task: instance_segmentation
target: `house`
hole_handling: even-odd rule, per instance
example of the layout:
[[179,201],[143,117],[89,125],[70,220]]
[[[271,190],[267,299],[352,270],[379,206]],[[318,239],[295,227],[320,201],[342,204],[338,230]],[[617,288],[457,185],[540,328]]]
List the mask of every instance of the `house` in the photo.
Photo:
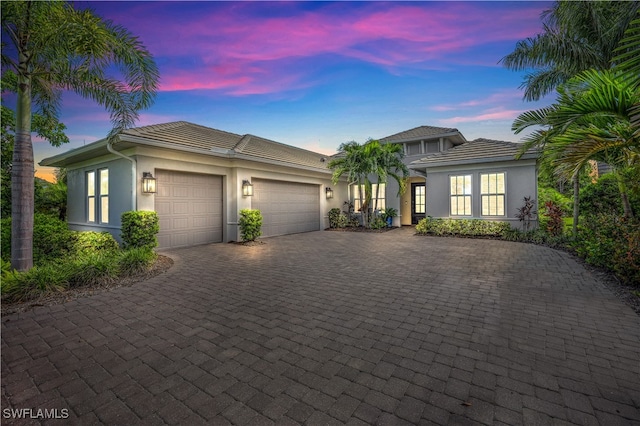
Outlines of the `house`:
[[404,161],[411,171],[406,193],[396,198],[398,188],[394,181],[387,184],[386,205],[398,209],[400,213],[400,224],[407,225],[415,224],[424,217],[469,219],[474,218],[509,222],[514,227],[520,227],[520,221],[515,216],[526,195],[537,199],[537,152],[529,151],[516,160],[520,145],[516,143],[486,139],[467,141],[457,129],[422,126],[382,138],[379,142],[402,144],[405,155]]
[[[341,207],[347,193],[346,187],[334,187],[331,183],[331,171],[326,168],[327,156],[251,135],[240,135],[180,121],[129,129],[119,134],[116,141],[110,144],[104,139],[41,161],[42,166],[67,167],[68,193],[68,222],[71,229],[78,230],[109,231],[119,240],[121,213],[131,210],[156,210],[160,219],[159,247],[172,248],[206,243],[236,241],[240,239],[238,224],[239,210],[247,208],[261,209],[263,217],[263,237],[318,230],[328,227],[327,212],[334,207]],[[151,192],[142,185],[145,178],[155,178],[156,193]]]
[[[259,209],[263,216],[263,237],[319,230],[328,227],[328,210],[342,207],[346,199],[353,201],[358,188],[348,188],[345,181],[333,186],[327,156],[248,134],[240,135],[182,121],[128,129],[122,132],[110,144],[106,139],[42,160],[41,165],[67,168],[68,192],[68,223],[72,230],[109,231],[119,240],[121,213],[131,210],[152,210],[157,212],[160,220],[159,244],[161,248],[173,248],[207,243],[236,241],[240,239],[238,224],[239,210],[247,208]],[[408,191],[399,197],[397,184],[391,181],[379,188],[380,207],[395,207],[400,213],[394,224],[410,225],[427,215],[435,217],[474,218],[509,221],[517,226],[516,210],[524,196],[537,194],[536,155],[529,152],[518,161],[514,159],[519,144],[481,139],[468,142],[457,129],[422,126],[381,139],[382,143],[401,143],[406,156],[404,160],[411,170]]]

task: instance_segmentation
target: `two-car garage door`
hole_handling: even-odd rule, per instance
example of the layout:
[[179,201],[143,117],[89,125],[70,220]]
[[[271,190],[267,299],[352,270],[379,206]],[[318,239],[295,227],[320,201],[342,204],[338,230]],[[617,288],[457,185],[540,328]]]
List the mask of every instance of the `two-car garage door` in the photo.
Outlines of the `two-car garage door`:
[[253,179],[254,195],[251,201],[253,209],[259,209],[263,217],[262,235],[267,237],[320,230],[320,189],[319,185],[280,181]]
[[159,216],[160,228],[158,239],[160,248],[170,248],[217,242],[221,242],[223,237],[222,230],[223,207],[222,198],[222,177],[220,176],[162,170],[156,170],[158,192],[155,196],[155,209]]
[[[223,241],[223,180],[221,176],[163,170],[156,170],[158,192],[155,196],[155,208],[159,216],[160,230],[158,237],[160,248],[172,248],[219,242]],[[252,209],[260,209],[263,216],[262,236],[267,237],[320,230],[320,186],[293,182],[253,179],[254,195],[251,200]]]

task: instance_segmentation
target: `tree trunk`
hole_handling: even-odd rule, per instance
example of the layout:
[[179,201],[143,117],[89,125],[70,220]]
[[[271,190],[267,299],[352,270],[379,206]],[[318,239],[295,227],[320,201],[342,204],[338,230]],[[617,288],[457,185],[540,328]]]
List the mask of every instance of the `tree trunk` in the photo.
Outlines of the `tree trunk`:
[[616,177],[621,198],[622,202],[624,215],[625,219],[632,219],[634,216],[633,211],[629,202],[628,193],[626,185],[624,181],[624,177],[618,172],[614,171]]
[[580,187],[579,180],[579,176],[577,172],[573,177],[573,195],[574,199],[573,212],[573,222],[572,233],[574,238],[577,238],[578,231],[579,211],[579,191]]
[[[27,76],[26,65],[20,67],[23,72],[19,77],[18,86],[18,95],[16,117],[16,130],[11,179],[12,199],[11,266],[21,272],[28,270],[33,266],[33,235],[34,213],[34,165],[33,148],[31,138],[31,79]],[[22,54],[20,58],[20,65],[26,64],[26,55]]]

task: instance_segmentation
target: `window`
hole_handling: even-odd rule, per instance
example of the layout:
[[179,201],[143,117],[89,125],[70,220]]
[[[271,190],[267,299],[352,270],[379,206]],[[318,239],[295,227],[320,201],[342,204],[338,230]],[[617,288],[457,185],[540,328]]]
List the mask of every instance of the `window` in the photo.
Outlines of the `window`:
[[450,193],[451,215],[454,216],[471,216],[471,194],[472,190],[471,179],[471,175],[462,175],[458,176],[450,176]]
[[108,169],[100,169],[98,172],[98,182],[96,179],[96,171],[90,171],[86,173],[87,193],[87,222],[105,223],[109,223],[109,173]]
[[95,204],[95,172],[91,171],[86,173],[87,191],[87,198],[88,202],[87,209],[87,222],[95,222],[96,220],[95,213],[96,215]]
[[439,141],[432,141],[426,143],[426,152],[429,153],[434,153],[439,152]]
[[483,216],[505,216],[505,172],[499,173],[480,174],[481,184],[481,210]]
[[[371,187],[372,191],[371,198],[372,198],[370,208],[372,209],[377,206],[379,210],[385,209],[386,191],[386,184],[382,183],[378,186],[380,186],[378,193],[377,204],[376,206],[376,192],[378,184],[372,184]],[[361,208],[360,201],[360,190],[364,191],[364,185],[359,186],[355,185],[353,186],[354,200],[354,211],[358,212]],[[364,192],[363,194],[363,200],[364,198]]]
[[109,223],[109,173],[108,169],[103,169],[99,171],[100,175],[100,194],[99,192],[100,200],[100,223]]
[[415,142],[411,143],[407,143],[406,145],[407,151],[407,155],[417,155],[422,153],[421,150],[421,143],[419,142]]

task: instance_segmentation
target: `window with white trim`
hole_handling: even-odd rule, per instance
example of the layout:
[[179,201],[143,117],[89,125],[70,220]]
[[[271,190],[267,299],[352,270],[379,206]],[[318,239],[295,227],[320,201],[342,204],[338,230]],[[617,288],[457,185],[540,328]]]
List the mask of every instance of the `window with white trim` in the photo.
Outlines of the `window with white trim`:
[[[369,207],[372,209],[377,206],[377,209],[380,210],[385,209],[386,191],[386,186],[385,182],[380,184],[373,184],[371,185],[372,195],[371,203]],[[364,195],[364,185],[359,186],[354,184],[353,188],[354,200],[354,211],[357,212],[361,210],[360,190],[363,190],[363,200],[365,199]],[[376,191],[379,185],[379,190],[377,194]],[[375,203],[377,198],[377,204]],[[376,194],[378,196],[376,199]]]
[[100,169],[97,171],[90,171],[86,172],[86,176],[87,212],[87,222],[100,223],[109,223],[109,169]]
[[471,216],[472,212],[471,204],[472,198],[472,175],[460,175],[458,176],[450,176],[450,210],[452,216]]
[[95,175],[95,171],[91,171],[86,173],[87,192],[87,222],[96,222],[96,210],[95,206],[96,202],[96,190]]
[[481,185],[481,211],[483,216],[505,216],[505,172],[500,172],[498,173],[489,173],[480,175]]

